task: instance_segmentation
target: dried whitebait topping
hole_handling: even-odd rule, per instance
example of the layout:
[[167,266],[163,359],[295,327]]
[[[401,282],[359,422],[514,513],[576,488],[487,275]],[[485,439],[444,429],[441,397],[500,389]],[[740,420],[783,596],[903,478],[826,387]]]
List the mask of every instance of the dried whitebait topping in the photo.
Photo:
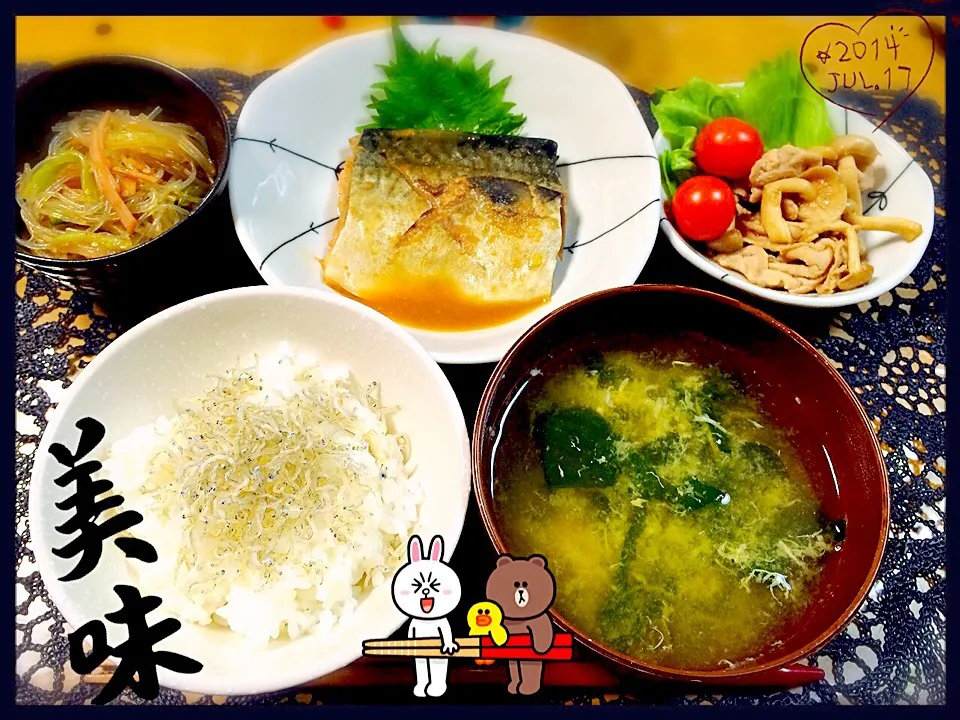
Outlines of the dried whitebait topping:
[[[404,439],[388,429],[376,384],[361,390],[344,370],[326,370],[307,358],[296,358],[282,352],[251,367],[235,369],[215,379],[213,387],[170,420],[161,419],[151,431],[154,452],[148,454],[140,487],[121,490],[146,517],[143,525],[161,555],[157,586],[168,583],[180,597],[181,614],[199,623],[221,622],[261,644],[285,631],[291,637],[320,623],[328,625],[352,611],[363,594],[387,579],[403,557],[406,540],[416,522],[422,491],[405,467]],[[142,432],[114,446],[111,473],[116,476],[127,453],[144,453]],[[137,485],[136,474],[126,484]]]

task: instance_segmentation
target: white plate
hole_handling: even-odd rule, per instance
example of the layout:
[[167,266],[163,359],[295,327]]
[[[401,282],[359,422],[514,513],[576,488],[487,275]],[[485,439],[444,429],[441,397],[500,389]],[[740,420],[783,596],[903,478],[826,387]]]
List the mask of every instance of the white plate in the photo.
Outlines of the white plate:
[[[934,224],[935,206],[933,186],[928,176],[899,143],[861,115],[832,104],[827,105],[830,123],[838,134],[856,134],[870,137],[879,151],[878,161],[883,163],[883,174],[879,175],[875,190],[863,198],[866,215],[902,217],[919,222],[924,231],[911,244],[889,232],[868,231],[861,234],[867,253],[868,260],[875,270],[873,278],[863,287],[826,295],[815,293],[800,295],[754,285],[739,274],[721,266],[704,256],[695,244],[688,242],[662,214],[661,226],[676,250],[687,260],[710,275],[739,289],[771,301],[796,306],[828,308],[847,306],[874,299],[898,285],[915,269],[929,244]],[[654,139],[658,153],[669,148],[669,144],[658,129]]]
[[[346,298],[307,289],[255,286],[203,296],[164,311],[128,331],[97,356],[72,385],[47,428],[37,450],[29,496],[28,516],[33,548],[44,585],[67,622],[75,629],[120,607],[113,585],[131,582],[130,564],[111,541],[106,541],[97,569],[84,578],[66,583],[58,580],[73,568],[78,558],[61,559],[52,553],[73,538],[56,531],[71,515],[56,506],[72,494],[72,485],[62,489],[54,482],[65,470],[47,451],[57,441],[74,453],[80,436],[76,421],[90,416],[105,426],[106,436],[90,457],[103,460],[112,442],[161,415],[172,415],[176,399],[192,397],[209,387],[210,375],[275,349],[286,340],[293,350],[315,354],[319,362],[347,366],[361,384],[379,381],[383,405],[400,407],[389,422],[408,437],[414,472],[426,492],[418,522],[423,537],[443,536],[448,559],[458,543],[470,496],[469,444],[465,420],[455,394],[441,370],[418,343],[386,317]],[[181,674],[158,669],[159,684],[172,689],[214,695],[260,694],[297,686],[342,668],[361,656],[363,640],[388,637],[406,620],[392,603],[390,583],[386,582],[362,600],[355,614],[333,630],[270,643],[265,649],[251,649],[232,631],[184,623],[178,631],[155,648],[183,654],[204,664],[200,674]],[[109,643],[114,646],[127,638],[126,628],[105,621]],[[171,615],[162,605],[146,617],[152,625]]]
[[[437,361],[448,363],[496,362],[527,328],[558,306],[593,292],[634,283],[651,252],[658,231],[659,175],[652,138],[626,87],[607,69],[556,45],[528,36],[476,27],[415,25],[402,27],[403,34],[418,48],[426,48],[439,38],[439,53],[458,58],[476,46],[478,65],[493,59],[492,80],[513,76],[506,95],[527,118],[522,135],[556,140],[561,164],[597,158],[615,158],[563,167],[560,176],[569,193],[565,248],[556,272],[551,302],[506,325],[470,332],[436,332],[409,330]],[[324,256],[334,224],[320,225],[338,217],[335,167],[348,156],[348,141],[369,118],[369,87],[384,78],[377,66],[393,59],[389,30],[356,35],[326,45],[267,79],[249,96],[239,118],[230,169],[229,193],[236,229],[244,249],[268,284],[312,287],[327,290],[317,258]]]

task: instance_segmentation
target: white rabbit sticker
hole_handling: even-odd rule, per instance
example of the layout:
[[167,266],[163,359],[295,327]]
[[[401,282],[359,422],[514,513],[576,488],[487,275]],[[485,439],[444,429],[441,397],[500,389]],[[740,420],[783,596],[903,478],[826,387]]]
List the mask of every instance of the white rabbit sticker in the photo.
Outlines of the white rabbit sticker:
[[[431,541],[428,554],[425,554],[421,538],[415,535],[409,539],[407,563],[398,569],[393,579],[392,594],[396,607],[409,618],[408,638],[441,638],[441,654],[452,655],[459,650],[447,616],[457,608],[461,598],[461,586],[457,574],[443,559],[444,542],[441,536],[435,536]],[[447,658],[416,658],[416,674],[415,697],[440,697],[446,692],[448,663]]]

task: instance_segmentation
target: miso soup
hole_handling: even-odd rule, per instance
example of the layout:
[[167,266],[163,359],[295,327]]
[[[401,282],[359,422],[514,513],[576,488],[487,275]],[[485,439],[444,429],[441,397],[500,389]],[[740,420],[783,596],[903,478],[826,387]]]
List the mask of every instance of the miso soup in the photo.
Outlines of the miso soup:
[[744,664],[778,641],[778,631],[811,601],[825,557],[838,548],[839,537],[825,517],[787,434],[774,426],[736,382],[714,367],[698,364],[675,352],[668,356],[619,351],[594,355],[589,361],[545,371],[529,383],[507,414],[494,458],[494,504],[499,526],[512,553],[546,555],[557,580],[556,611],[595,639],[636,659],[678,669],[720,669]]

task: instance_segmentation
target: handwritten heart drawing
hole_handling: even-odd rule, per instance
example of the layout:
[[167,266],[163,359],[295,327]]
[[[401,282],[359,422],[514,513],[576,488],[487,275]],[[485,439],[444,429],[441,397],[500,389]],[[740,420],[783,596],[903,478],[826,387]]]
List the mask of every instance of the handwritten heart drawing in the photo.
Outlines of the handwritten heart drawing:
[[819,94],[833,104],[869,116],[877,116],[845,105],[832,96],[839,90],[854,90],[895,94],[905,92],[904,97],[874,129],[882,127],[918,89],[928,75],[933,63],[935,52],[934,32],[929,22],[921,15],[912,11],[892,9],[878,13],[867,20],[857,29],[843,23],[829,22],[818,25],[807,34],[800,49],[800,63],[805,80]]

